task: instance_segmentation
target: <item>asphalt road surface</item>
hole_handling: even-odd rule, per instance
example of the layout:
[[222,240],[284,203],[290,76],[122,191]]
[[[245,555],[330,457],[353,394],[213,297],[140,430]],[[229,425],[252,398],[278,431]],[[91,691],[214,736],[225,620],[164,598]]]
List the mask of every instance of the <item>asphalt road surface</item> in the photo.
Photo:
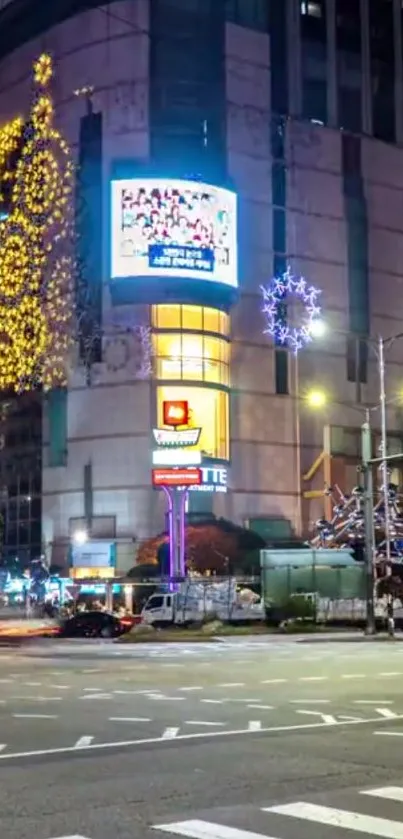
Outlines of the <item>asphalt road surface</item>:
[[48,643],[18,650],[0,649],[0,839],[168,839],[178,835],[198,839],[348,839],[355,834],[403,839],[403,641],[300,643],[288,639],[243,641],[180,646]]

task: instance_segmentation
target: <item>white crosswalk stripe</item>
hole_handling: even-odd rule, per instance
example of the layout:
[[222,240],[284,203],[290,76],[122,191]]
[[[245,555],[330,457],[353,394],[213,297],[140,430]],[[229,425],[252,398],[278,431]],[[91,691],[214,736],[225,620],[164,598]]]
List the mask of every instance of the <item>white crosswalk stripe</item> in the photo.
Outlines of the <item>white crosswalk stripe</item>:
[[[385,839],[403,839],[403,806],[400,820],[388,817],[388,801],[403,805],[403,786],[390,786],[370,789],[362,789],[353,794],[334,791],[326,796],[326,800],[339,802],[344,793],[349,797],[348,808],[306,801],[300,801],[263,807],[256,811],[259,816],[259,830],[262,826],[262,813],[267,817],[267,832],[261,833],[235,826],[197,819],[154,825],[153,829],[189,839],[300,839],[300,827],[303,822],[310,824],[312,839],[322,839],[326,835],[323,831],[328,828],[333,839],[335,828],[340,839],[352,839],[353,833]],[[368,809],[378,808],[383,811],[375,815],[366,812],[365,804],[372,800],[372,806]],[[253,826],[253,807],[247,824]],[[233,812],[235,822],[237,810],[235,806],[231,814],[231,822]],[[395,806],[393,816],[398,812],[399,808]],[[271,829],[275,822],[275,830]]]

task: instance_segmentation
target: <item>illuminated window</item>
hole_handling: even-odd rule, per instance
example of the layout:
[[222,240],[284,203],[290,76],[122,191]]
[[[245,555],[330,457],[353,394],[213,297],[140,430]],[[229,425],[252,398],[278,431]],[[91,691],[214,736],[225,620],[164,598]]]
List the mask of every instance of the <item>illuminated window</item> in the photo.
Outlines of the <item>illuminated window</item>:
[[189,329],[197,331],[203,331],[203,309],[198,306],[183,305],[181,308],[182,312],[182,316],[181,329]]
[[160,386],[157,390],[157,407],[158,425],[161,426],[163,419],[163,401],[185,400],[189,403],[190,427],[201,427],[201,432],[199,447],[207,457],[229,460],[229,397],[227,392],[212,388],[208,388],[188,386]]
[[157,305],[152,307],[152,325],[154,329],[160,330],[177,329],[196,331],[214,332],[229,338],[230,326],[230,320],[228,314],[219,310],[210,308],[188,305],[167,305]]
[[157,362],[156,375],[159,380],[175,380],[202,381],[229,386],[229,360],[230,350],[229,343],[224,339],[205,334],[195,333],[170,333],[155,333],[153,337],[154,353]]

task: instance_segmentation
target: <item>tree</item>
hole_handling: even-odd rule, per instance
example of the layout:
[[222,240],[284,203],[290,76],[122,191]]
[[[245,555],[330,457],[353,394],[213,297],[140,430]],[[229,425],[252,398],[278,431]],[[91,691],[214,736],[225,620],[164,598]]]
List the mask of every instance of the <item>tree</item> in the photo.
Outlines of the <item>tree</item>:
[[[196,524],[191,524],[186,527],[186,569],[200,573],[210,572],[219,574],[238,573],[257,573],[260,567],[259,558],[259,551],[266,546],[264,540],[254,532],[238,526],[224,519],[211,518]],[[144,542],[139,549],[137,560],[138,565],[148,564],[155,565],[165,574],[165,567],[164,555],[168,541],[168,535],[164,532]]]

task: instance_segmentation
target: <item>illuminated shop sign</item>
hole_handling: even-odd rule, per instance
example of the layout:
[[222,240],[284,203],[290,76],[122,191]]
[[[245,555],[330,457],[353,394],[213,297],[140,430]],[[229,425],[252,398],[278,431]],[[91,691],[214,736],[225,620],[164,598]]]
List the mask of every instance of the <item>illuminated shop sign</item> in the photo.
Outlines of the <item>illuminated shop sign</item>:
[[89,541],[82,545],[72,545],[71,550],[71,565],[75,568],[113,568],[115,564],[115,559],[116,551],[114,543],[106,542],[95,542]]
[[199,466],[202,461],[202,456],[201,451],[184,448],[164,448],[152,451],[152,462],[153,466]]
[[201,475],[201,480],[200,484],[189,488],[193,491],[223,493],[227,493],[227,469],[224,467],[215,467],[203,467],[200,469]]
[[112,181],[111,244],[112,256],[111,275],[113,279],[154,277],[163,279],[167,277],[201,280],[223,284],[237,289],[237,206],[236,195],[229,190],[195,181],[164,179],[137,178]]
[[158,487],[166,486],[171,487],[189,487],[200,484],[202,479],[201,470],[199,469],[168,469],[152,469],[152,480],[153,486]]
[[181,426],[185,426],[188,424],[189,416],[189,407],[187,401],[182,400],[180,401],[163,401],[163,421],[164,425],[175,427]]
[[179,430],[157,429],[153,429],[153,436],[158,446],[165,447],[188,447],[195,446],[198,444],[201,432],[201,428],[190,428],[192,429]]

